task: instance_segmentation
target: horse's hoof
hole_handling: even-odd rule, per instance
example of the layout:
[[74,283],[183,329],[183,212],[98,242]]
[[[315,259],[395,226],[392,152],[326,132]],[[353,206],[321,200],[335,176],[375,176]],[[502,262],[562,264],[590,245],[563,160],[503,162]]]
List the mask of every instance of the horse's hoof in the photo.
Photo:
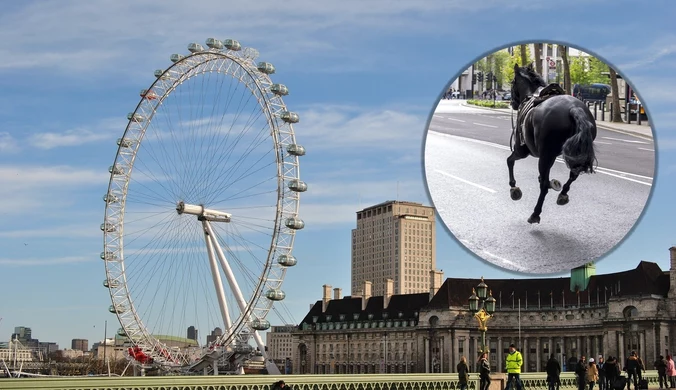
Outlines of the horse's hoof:
[[550,188],[555,191],[560,191],[562,187],[561,182],[555,179],[551,179],[553,180],[550,180]]
[[528,220],[528,223],[532,224],[535,223],[540,223],[540,217],[538,216],[531,215]]
[[569,202],[569,198],[568,195],[560,194],[557,199],[557,205],[565,205]]
[[512,187],[510,190],[510,195],[511,199],[515,201],[520,200],[522,196],[522,192],[519,187]]

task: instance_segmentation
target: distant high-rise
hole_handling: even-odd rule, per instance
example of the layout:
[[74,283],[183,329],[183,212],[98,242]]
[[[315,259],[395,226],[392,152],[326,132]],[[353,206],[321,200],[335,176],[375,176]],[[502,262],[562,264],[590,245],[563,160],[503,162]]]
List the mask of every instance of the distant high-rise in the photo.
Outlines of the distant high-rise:
[[[431,283],[430,271],[434,271],[436,266],[436,256],[435,217],[434,208],[417,203],[402,201],[388,201],[357,212],[357,228],[352,230],[351,287],[351,295],[361,295],[365,280],[372,283],[372,296],[382,296],[387,293],[400,294],[410,294],[430,291]],[[386,292],[387,278],[394,281],[394,291]]]
[[207,344],[209,344],[216,341],[216,339],[222,335],[222,329],[218,327],[216,327],[211,333],[211,334],[207,336]]
[[32,340],[32,333],[31,328],[23,326],[18,326],[20,327],[15,327],[14,332],[12,335],[11,339],[17,339],[22,343],[26,344],[25,343],[31,340]]
[[88,340],[86,339],[72,339],[71,349],[83,351],[83,352],[88,351]]
[[193,340],[198,341],[198,331],[194,326],[190,326],[187,330],[187,338]]

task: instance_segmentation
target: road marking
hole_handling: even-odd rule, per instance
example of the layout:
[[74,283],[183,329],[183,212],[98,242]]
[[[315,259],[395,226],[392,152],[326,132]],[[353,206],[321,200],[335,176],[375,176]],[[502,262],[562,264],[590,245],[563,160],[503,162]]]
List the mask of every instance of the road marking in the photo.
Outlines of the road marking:
[[622,139],[610,137],[602,137],[600,138],[606,139],[624,142],[631,143],[646,144],[650,144],[650,142],[639,141]]
[[593,142],[596,144],[602,144],[611,145],[613,144],[609,142],[595,141]]
[[434,114],[433,117],[442,118],[442,119],[445,117],[438,115]]
[[[654,179],[651,177],[645,176],[611,169],[602,167],[597,167],[596,171],[600,173],[645,185],[652,186],[652,183],[649,183],[631,178],[626,176],[631,176],[643,179],[652,181]],[[508,151],[510,151],[509,147],[485,141],[468,138],[459,136],[440,133],[436,134],[446,137],[454,138],[462,140],[481,144],[497,148]],[[556,158],[556,162],[565,164],[562,158]]]
[[463,123],[467,121],[458,119],[451,118],[446,118],[446,119],[459,122],[463,122]]
[[495,193],[498,192],[494,190],[466,180],[443,171],[439,170],[435,170],[435,172],[439,173],[445,176],[450,177],[457,180],[462,182],[473,186],[491,193]]
[[644,148],[639,147],[638,149],[641,150],[647,151],[654,152],[654,149]]
[[474,125],[485,126],[483,127],[497,128],[498,126],[484,124],[478,123],[473,123]]

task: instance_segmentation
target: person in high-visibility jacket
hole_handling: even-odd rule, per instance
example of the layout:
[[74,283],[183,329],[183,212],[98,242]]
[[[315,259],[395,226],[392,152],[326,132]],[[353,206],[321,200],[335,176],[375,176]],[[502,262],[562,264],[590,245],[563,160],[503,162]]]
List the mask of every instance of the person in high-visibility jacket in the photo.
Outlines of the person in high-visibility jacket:
[[507,383],[507,389],[515,390],[511,388],[512,386],[512,379],[516,385],[516,390],[522,390],[522,384],[520,380],[520,376],[521,368],[523,361],[521,353],[517,351],[515,345],[511,344],[509,347],[509,352],[506,358],[506,364],[505,366],[508,374]]

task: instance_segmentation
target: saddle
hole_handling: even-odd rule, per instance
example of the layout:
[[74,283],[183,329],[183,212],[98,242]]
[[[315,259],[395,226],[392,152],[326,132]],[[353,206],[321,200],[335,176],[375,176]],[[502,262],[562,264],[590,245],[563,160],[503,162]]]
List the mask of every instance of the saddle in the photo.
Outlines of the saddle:
[[557,84],[552,83],[537,91],[527,99],[523,101],[518,110],[517,115],[517,124],[515,129],[516,135],[516,141],[522,147],[525,143],[525,139],[523,133],[523,126],[527,118],[535,107],[551,97],[565,94],[565,90]]

